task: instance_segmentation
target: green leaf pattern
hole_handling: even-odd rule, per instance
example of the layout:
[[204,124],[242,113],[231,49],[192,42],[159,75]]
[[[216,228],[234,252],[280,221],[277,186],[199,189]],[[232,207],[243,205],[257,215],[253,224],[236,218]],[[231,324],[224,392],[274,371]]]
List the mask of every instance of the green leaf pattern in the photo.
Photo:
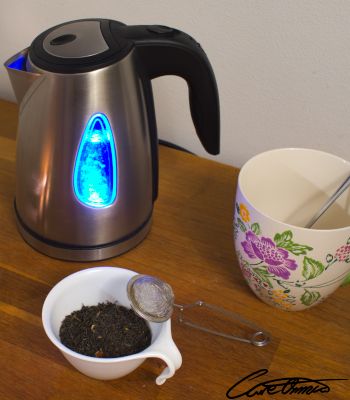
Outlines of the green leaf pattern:
[[268,283],[267,284],[271,289],[273,286],[270,280],[270,275],[266,269],[266,267],[264,268],[254,268],[254,273],[258,275],[262,282]]
[[305,256],[303,260],[303,269],[302,273],[303,277],[307,280],[313,279],[320,275],[325,269],[325,266],[320,262],[309,257]]
[[293,236],[292,232],[289,230],[282,233],[283,234],[276,233],[274,237],[274,240],[276,244],[276,246],[281,247],[283,247],[287,245],[291,240]]
[[292,240],[293,236],[292,232],[289,230],[279,234],[280,233],[275,234],[274,239],[275,242],[277,247],[283,248],[295,255],[297,256],[302,255],[306,255],[308,251],[314,250],[313,249],[313,248],[309,246],[296,243]]
[[305,290],[304,294],[302,295],[300,301],[301,299],[302,304],[307,305],[305,306],[310,306],[317,302],[321,297],[321,295],[320,293],[315,291],[311,291]]
[[237,218],[237,222],[239,227],[242,232],[246,232],[247,230],[246,226],[245,225],[241,219],[239,218]]
[[261,229],[259,224],[258,223],[254,223],[251,225],[251,229],[256,235],[260,235],[261,233]]

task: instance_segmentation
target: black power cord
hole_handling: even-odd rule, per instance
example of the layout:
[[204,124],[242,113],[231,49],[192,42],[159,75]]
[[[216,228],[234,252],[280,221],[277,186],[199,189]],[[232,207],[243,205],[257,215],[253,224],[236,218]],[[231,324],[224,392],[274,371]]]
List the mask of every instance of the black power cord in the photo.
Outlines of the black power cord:
[[160,145],[161,145],[178,150],[194,155],[195,155],[194,153],[182,147],[170,142],[160,139],[158,141]]

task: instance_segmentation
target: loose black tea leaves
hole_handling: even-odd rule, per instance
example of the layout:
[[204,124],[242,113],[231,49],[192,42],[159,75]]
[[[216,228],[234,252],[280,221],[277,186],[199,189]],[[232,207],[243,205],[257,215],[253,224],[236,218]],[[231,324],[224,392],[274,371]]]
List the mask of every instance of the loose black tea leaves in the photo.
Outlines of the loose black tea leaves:
[[150,345],[151,341],[151,332],[147,322],[137,315],[133,310],[111,302],[100,303],[96,306],[84,306],[79,310],[73,312],[65,317],[61,325],[59,334],[62,343],[70,349],[78,353],[89,356],[107,358],[126,356],[140,352]]

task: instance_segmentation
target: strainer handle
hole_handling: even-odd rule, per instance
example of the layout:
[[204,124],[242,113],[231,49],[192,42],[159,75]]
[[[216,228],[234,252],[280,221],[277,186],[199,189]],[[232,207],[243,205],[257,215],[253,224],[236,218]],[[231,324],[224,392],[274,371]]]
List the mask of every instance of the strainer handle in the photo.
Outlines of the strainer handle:
[[[175,304],[174,305],[179,311],[178,321],[183,324],[202,331],[229,339],[243,342],[252,344],[256,346],[260,347],[264,346],[270,342],[270,335],[266,332],[258,327],[254,324],[252,322],[248,321],[239,315],[212,304],[210,304],[200,300],[199,300],[194,303],[185,305]],[[233,335],[228,334],[211,329],[192,322],[185,318],[185,310],[190,309],[195,307],[204,307],[212,310],[216,312],[224,315],[245,325],[251,329],[253,333],[246,337],[240,337]]]

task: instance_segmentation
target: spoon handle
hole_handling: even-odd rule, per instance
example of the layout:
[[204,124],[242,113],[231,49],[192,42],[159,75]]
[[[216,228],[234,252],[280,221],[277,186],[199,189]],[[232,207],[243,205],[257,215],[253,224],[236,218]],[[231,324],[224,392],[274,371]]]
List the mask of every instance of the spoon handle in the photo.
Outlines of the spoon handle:
[[310,220],[305,226],[305,228],[311,228],[315,223],[323,214],[337,199],[350,185],[350,174],[345,180],[338,188],[334,193],[320,209]]

